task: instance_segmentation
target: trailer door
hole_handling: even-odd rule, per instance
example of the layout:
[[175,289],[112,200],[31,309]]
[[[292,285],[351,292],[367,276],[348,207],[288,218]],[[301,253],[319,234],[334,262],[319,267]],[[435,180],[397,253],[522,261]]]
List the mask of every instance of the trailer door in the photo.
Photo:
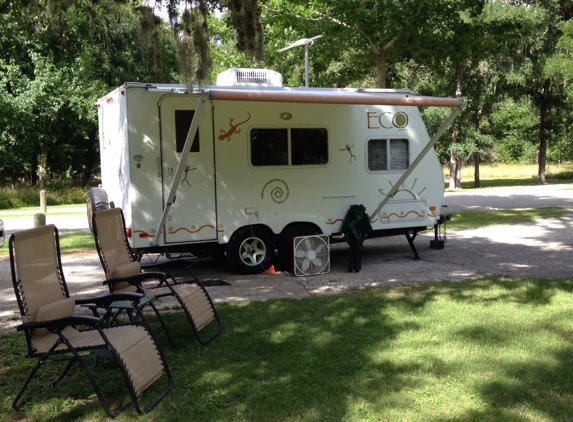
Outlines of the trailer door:
[[[167,216],[164,229],[165,243],[181,243],[197,241],[217,240],[217,225],[215,195],[215,176],[211,109],[203,106],[203,111],[200,116],[199,128],[195,137],[180,181],[178,185],[175,200]],[[160,101],[161,131],[162,171],[163,207],[164,209],[185,142],[195,111],[199,97],[187,95],[168,95]]]

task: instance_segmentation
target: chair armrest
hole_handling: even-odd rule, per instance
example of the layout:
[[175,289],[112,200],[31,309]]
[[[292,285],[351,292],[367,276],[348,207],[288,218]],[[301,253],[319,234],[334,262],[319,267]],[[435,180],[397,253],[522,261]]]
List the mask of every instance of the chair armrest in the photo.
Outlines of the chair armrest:
[[172,284],[178,284],[190,282],[191,281],[177,281],[174,275],[169,271],[176,267],[185,268],[193,278],[195,281],[199,281],[198,277],[197,277],[192,268],[193,263],[191,259],[174,259],[174,260],[153,264],[141,265],[142,271],[150,268],[157,268],[162,271],[164,271],[171,280]]
[[145,296],[140,293],[113,293],[96,297],[83,299],[76,299],[76,305],[90,304],[94,304],[98,307],[103,307],[109,305],[113,302],[120,301],[131,301],[136,304]]
[[193,263],[191,259],[176,259],[172,260],[166,261],[159,263],[140,265],[143,270],[154,268],[164,269],[166,270],[173,267],[190,267]]
[[108,285],[120,282],[127,282],[140,288],[141,288],[141,282],[154,279],[160,281],[160,283],[164,283],[166,279],[167,274],[163,272],[159,272],[149,272],[137,274],[129,277],[112,278],[108,279],[103,282],[104,285]]
[[50,331],[64,328],[70,326],[82,325],[95,326],[100,323],[100,318],[84,316],[73,316],[53,320],[43,321],[37,321],[20,324],[16,328],[17,331],[23,331],[21,330],[31,329],[44,328]]

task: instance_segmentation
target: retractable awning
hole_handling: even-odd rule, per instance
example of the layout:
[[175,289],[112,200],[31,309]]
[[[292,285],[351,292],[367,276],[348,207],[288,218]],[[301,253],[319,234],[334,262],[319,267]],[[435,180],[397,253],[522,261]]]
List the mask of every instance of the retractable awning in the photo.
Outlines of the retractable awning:
[[242,101],[275,102],[302,103],[339,104],[370,105],[393,105],[427,107],[448,107],[452,108],[465,105],[465,100],[458,98],[448,98],[421,96],[403,93],[388,94],[371,92],[339,91],[330,93],[294,91],[260,90],[256,91],[215,89],[208,91],[209,98],[213,100]]

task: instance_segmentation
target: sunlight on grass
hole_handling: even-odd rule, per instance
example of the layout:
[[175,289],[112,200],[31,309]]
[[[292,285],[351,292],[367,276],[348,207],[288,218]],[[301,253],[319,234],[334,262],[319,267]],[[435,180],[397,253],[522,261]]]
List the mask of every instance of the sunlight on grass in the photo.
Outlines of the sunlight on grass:
[[[480,167],[480,179],[482,188],[536,185],[538,170],[538,165],[513,164],[482,164]],[[546,179],[547,183],[573,183],[573,163],[566,163],[564,164],[555,164],[547,165],[546,172]],[[474,188],[474,174],[475,170],[473,165],[467,165],[462,167],[461,176],[462,189],[470,189]],[[449,166],[444,166],[443,171],[445,183],[445,188],[449,187],[446,177],[449,173]]]
[[[70,253],[88,251],[96,252],[94,239],[92,233],[87,230],[85,231],[61,232],[59,233],[61,253]],[[4,246],[0,250],[0,259],[5,259],[9,257],[8,238],[7,238]]]
[[[86,215],[86,208],[85,204],[74,204],[72,205],[67,205],[51,206],[47,207],[46,214],[48,216],[59,216],[82,215]],[[36,213],[40,213],[40,209],[37,207],[22,207],[22,208],[0,211],[0,219],[5,218],[28,218]]]
[[536,221],[540,219],[555,218],[560,218],[565,215],[573,213],[573,210],[559,207],[546,207],[542,208],[514,209],[478,211],[462,211],[452,213],[452,217],[451,221],[447,222],[447,228],[454,230],[467,230],[500,225],[522,224]]
[[[343,295],[220,304],[218,308],[225,324],[224,332],[205,348],[196,341],[182,313],[164,314],[172,334],[178,339],[178,349],[168,347],[162,331],[158,330],[174,379],[174,389],[151,414],[136,417],[142,421],[177,421],[181,419],[197,421],[425,421],[465,420],[478,421],[568,421],[573,400],[573,330],[570,323],[573,316],[573,279],[553,280],[542,279],[526,280],[491,277],[460,282],[441,282],[380,288],[361,288]],[[26,376],[26,360],[21,355],[25,337],[19,333],[1,338],[7,353],[0,354],[0,366],[11,368],[3,373],[1,412],[9,418],[40,420],[68,419],[85,420],[102,419],[103,411],[97,406],[78,405],[81,398],[89,396],[89,386],[77,367],[59,386],[36,397],[21,412],[15,413],[8,405]],[[122,385],[118,383],[106,387],[107,394],[123,396]],[[104,363],[97,373],[105,380],[115,368]],[[116,419],[127,422],[137,415],[131,407]],[[48,401],[51,411],[44,413],[37,410]],[[71,393],[74,405],[65,405]]]

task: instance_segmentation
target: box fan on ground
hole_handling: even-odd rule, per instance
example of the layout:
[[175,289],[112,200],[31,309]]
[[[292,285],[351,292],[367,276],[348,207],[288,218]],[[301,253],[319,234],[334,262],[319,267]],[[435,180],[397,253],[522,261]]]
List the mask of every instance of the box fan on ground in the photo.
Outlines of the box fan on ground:
[[302,236],[294,238],[293,245],[293,272],[295,276],[303,276],[323,274],[328,273],[330,269],[329,237],[325,235],[314,235],[310,236]]

